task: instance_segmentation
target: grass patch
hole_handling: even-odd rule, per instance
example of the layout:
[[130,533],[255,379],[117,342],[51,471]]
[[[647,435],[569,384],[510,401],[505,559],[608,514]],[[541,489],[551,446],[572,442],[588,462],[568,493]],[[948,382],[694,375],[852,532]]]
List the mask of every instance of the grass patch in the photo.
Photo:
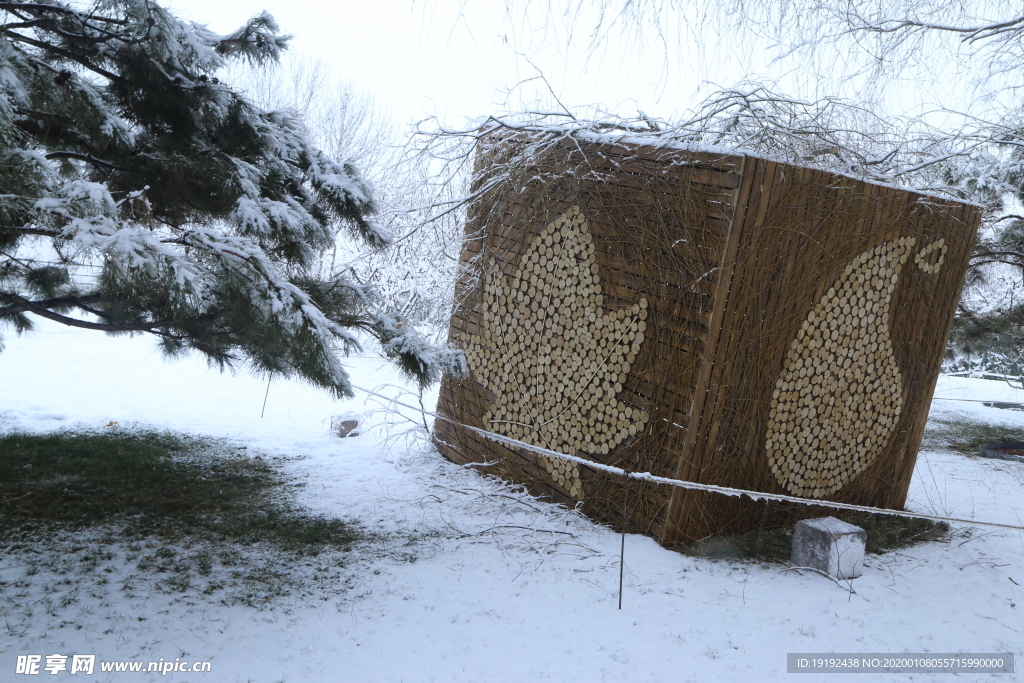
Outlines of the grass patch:
[[37,537],[41,533],[78,530],[99,525],[117,525],[128,538],[154,536],[177,542],[201,540],[239,544],[268,543],[282,550],[313,554],[326,547],[343,548],[360,538],[357,529],[342,520],[309,514],[293,503],[284,491],[287,480],[264,458],[244,455],[245,449],[208,439],[154,431],[108,431],[95,433],[61,432],[46,434],[9,433],[0,437],[0,538],[10,541]]
[[[750,532],[732,536],[715,536],[687,546],[683,544],[676,549],[687,555],[712,559],[740,559],[767,562],[787,562],[790,557],[794,524],[782,528]],[[909,546],[920,542],[942,540],[950,530],[946,523],[927,520],[869,513],[839,513],[832,516],[865,529],[867,533],[866,553],[881,553]]]
[[987,443],[1024,441],[1024,427],[1005,425],[994,425],[965,418],[938,417],[930,419],[923,436],[922,448],[951,450],[966,455],[979,455],[979,448]]

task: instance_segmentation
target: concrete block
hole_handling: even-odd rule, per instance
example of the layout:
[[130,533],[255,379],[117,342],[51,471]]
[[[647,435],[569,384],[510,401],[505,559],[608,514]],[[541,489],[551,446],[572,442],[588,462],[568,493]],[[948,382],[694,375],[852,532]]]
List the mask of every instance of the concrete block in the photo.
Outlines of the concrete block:
[[865,530],[832,517],[818,518],[797,522],[793,536],[791,561],[795,566],[815,568],[836,579],[851,579],[861,576],[865,551],[866,535]]

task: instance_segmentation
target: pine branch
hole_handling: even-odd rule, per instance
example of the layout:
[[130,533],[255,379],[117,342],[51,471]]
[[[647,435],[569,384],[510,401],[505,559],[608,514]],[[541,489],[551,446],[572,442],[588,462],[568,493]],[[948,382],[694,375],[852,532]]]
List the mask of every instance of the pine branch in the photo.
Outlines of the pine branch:
[[[11,313],[24,312],[29,312],[40,316],[69,326],[101,331],[114,332],[142,331],[174,339],[181,339],[181,336],[174,335],[161,328],[173,326],[173,321],[160,321],[149,323],[123,324],[119,323],[95,323],[59,314],[42,305],[53,299],[42,302],[34,302],[12,293],[0,292],[0,299],[7,301],[10,305],[0,310]],[[69,303],[68,306],[77,304]]]
[[36,228],[12,226],[6,226],[0,225],[0,232],[6,232],[27,235],[35,235],[56,238],[61,237],[61,233],[56,230],[52,230],[41,228]]
[[[36,301],[21,300],[24,302],[13,303],[0,308],[0,318],[14,314],[34,310],[25,304],[48,310],[76,307],[85,309],[90,304],[100,303],[117,300],[116,298],[100,294],[82,296],[54,298]],[[0,292],[0,297],[5,297],[9,300],[18,295]],[[95,310],[88,310],[88,312],[96,314]],[[110,317],[105,314],[100,314],[104,317]]]
[[[119,39],[123,42],[130,44],[138,42],[126,39],[118,34],[100,26],[94,26],[77,11],[70,8],[53,5],[45,5],[2,2],[0,6],[0,10],[4,10],[24,20],[21,24],[6,24],[0,28],[41,28],[56,34],[70,41],[82,41],[92,43],[102,43],[114,39]],[[101,38],[83,33],[71,33],[62,28],[55,18],[48,15],[51,13],[62,14],[77,20],[83,30],[90,29],[106,36]],[[127,21],[92,15],[93,19],[104,20],[108,23],[124,26],[128,25]],[[29,20],[25,15],[26,11],[39,17],[34,20]]]
[[128,85],[127,81],[116,74],[100,67],[89,60],[74,53],[46,42],[30,38],[14,31],[2,30],[1,32],[13,41],[24,43],[50,53],[80,64],[89,70],[113,82]]
[[127,168],[95,157],[90,154],[85,154],[67,151],[56,151],[45,154],[45,156],[48,160],[59,159],[73,159],[83,161],[97,167],[129,173],[136,173],[155,176],[159,174],[140,170]]
[[[81,21],[84,25],[88,26],[88,22],[84,20],[79,12],[68,7],[57,5],[33,3],[21,2],[0,2],[0,10],[5,10],[15,14],[19,11],[29,10],[60,13],[73,16]],[[99,21],[123,26],[129,24],[126,20],[100,16],[96,15],[90,15],[90,20],[95,21]]]
[[[0,151],[4,161],[5,217],[0,227],[0,265],[4,279],[0,293],[0,323],[27,330],[34,315],[75,327],[108,332],[146,332],[162,337],[166,354],[193,349],[220,365],[245,357],[256,369],[303,378],[342,397],[352,392],[336,350],[358,348],[357,331],[380,335],[367,289],[320,273],[318,256],[335,245],[341,226],[374,247],[392,243],[389,232],[368,218],[378,210],[370,186],[353,165],[324,155],[300,117],[251,102],[243,88],[233,89],[210,77],[230,60],[274,61],[288,43],[269,14],[258,15],[230,35],[217,35],[204,27],[177,18],[153,0],[100,1],[79,14],[66,3],[0,1],[0,40],[8,48],[2,85],[13,115],[0,122],[0,134],[18,143]],[[433,347],[410,327],[395,334],[389,327],[382,341],[424,385],[456,365],[450,351]],[[77,267],[99,263],[89,293],[74,297]],[[60,268],[37,258],[41,249],[58,254]]]

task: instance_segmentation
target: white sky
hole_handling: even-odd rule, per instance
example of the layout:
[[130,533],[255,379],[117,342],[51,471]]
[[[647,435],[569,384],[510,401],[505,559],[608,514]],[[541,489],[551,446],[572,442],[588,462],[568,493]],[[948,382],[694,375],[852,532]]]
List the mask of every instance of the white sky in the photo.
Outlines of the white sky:
[[[601,104],[625,115],[635,115],[638,107],[653,116],[669,117],[688,105],[701,78],[714,77],[722,65],[713,61],[710,68],[700,57],[672,58],[671,65],[655,36],[648,45],[619,40],[587,58],[582,47],[569,56],[565,45],[553,38],[535,45],[545,20],[538,11],[509,25],[501,0],[433,0],[427,4],[410,0],[378,0],[334,3],[311,0],[169,0],[164,3],[182,16],[226,34],[258,11],[268,9],[286,33],[294,34],[291,52],[321,57],[330,65],[336,78],[349,80],[359,88],[369,90],[401,119],[421,118],[425,114],[441,113],[447,120],[494,113],[517,83],[538,73],[529,62],[539,65],[552,87],[567,105]],[[514,91],[513,102],[530,101],[547,87],[538,80]]]
[[[539,68],[560,100],[569,106],[598,105],[621,116],[635,116],[639,110],[655,118],[674,119],[699,103],[707,91],[735,85],[745,78],[772,86],[766,75],[778,83],[772,88],[789,96],[811,99],[846,95],[829,75],[846,72],[865,55],[842,50],[829,51],[817,77],[796,60],[774,62],[751,30],[733,30],[718,36],[699,18],[664,17],[661,25],[670,28],[669,38],[661,40],[651,25],[625,39],[617,27],[605,31],[607,39],[599,50],[587,52],[586,32],[594,25],[593,17],[577,20],[572,48],[567,45],[565,20],[557,8],[575,4],[577,0],[532,0],[530,15],[507,18],[504,0],[359,0],[355,2],[311,0],[163,0],[180,15],[223,33],[231,32],[260,10],[270,11],[284,32],[294,35],[291,55],[321,57],[337,78],[371,94],[399,125],[437,113],[447,125],[461,125],[463,118],[527,109],[541,99],[555,107],[546,83],[536,78]],[[924,55],[898,79],[875,81],[871,78],[849,83],[849,88],[875,87],[882,111],[918,115],[945,107],[985,116],[987,107],[964,86],[969,79],[952,67],[944,69],[933,55]],[[555,6],[553,17],[543,15],[548,6]],[[927,114],[942,126],[942,117]],[[954,40],[944,34],[935,40]]]

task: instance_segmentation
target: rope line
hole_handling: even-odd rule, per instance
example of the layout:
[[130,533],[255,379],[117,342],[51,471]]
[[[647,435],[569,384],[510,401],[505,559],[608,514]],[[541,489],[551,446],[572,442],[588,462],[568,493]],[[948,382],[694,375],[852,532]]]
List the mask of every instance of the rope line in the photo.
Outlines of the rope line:
[[410,405],[401,401],[355,385],[350,385],[355,389],[392,403],[471,431],[483,437],[505,445],[572,462],[599,471],[630,479],[679,487],[684,489],[716,493],[736,497],[746,496],[756,501],[778,501],[838,509],[928,520],[1024,531],[1024,526],[935,515],[799,497],[783,494],[776,494],[681,480],[657,476],[647,472],[634,472],[545,448],[459,422],[443,415]]
[[1000,399],[992,400],[994,399],[967,399],[955,398],[933,397],[933,400],[953,401],[962,402],[1000,403],[1007,404],[1014,404],[1019,405],[1020,401],[1009,399],[1002,400]]

